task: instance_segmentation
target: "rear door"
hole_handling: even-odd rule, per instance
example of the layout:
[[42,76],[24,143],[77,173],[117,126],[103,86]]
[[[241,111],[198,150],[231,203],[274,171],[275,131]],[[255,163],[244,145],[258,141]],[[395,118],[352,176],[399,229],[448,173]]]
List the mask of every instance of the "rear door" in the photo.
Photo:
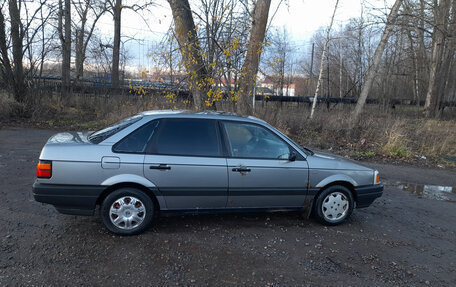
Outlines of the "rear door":
[[217,121],[209,119],[162,119],[157,134],[152,140],[144,161],[144,173],[147,178],[156,185],[166,201],[167,208],[171,210],[200,209],[214,209],[225,208],[228,194],[228,180],[226,159],[223,155]]
[[231,156],[227,159],[229,178],[229,191],[227,208],[291,208],[302,207],[307,193],[308,173],[308,165],[304,158],[276,134],[263,126],[251,123],[234,121],[224,121],[222,129],[227,140],[227,145]]

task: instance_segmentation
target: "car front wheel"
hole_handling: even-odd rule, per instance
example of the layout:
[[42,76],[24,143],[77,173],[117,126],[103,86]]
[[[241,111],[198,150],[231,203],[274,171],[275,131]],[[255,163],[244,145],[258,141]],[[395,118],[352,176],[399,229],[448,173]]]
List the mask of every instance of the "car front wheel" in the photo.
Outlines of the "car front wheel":
[[325,189],[320,193],[315,202],[314,209],[314,213],[317,220],[326,225],[337,225],[341,223],[347,219],[351,214],[353,210],[354,206],[354,202],[352,194],[349,189],[343,186],[338,185],[334,185],[329,187]]
[[122,235],[132,235],[141,233],[146,230],[152,221],[154,216],[154,204],[150,197],[141,190],[133,188],[120,188],[109,194],[104,200],[101,207],[101,216],[104,224],[108,230],[114,233]]

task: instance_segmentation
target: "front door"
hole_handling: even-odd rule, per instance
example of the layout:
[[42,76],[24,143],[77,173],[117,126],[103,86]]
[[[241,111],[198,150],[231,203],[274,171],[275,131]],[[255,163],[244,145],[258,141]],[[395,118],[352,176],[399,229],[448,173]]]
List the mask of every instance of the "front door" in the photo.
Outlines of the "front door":
[[228,208],[293,208],[302,207],[307,193],[308,173],[308,165],[304,158],[300,156],[295,157],[296,151],[277,135],[270,130],[262,126],[250,123],[233,121],[224,121],[223,127],[231,157],[227,159],[229,182]]

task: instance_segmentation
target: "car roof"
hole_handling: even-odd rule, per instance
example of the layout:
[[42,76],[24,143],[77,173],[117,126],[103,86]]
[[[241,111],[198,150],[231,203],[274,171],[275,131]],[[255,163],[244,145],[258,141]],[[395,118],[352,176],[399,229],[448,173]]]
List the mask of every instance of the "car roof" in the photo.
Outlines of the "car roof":
[[159,117],[164,118],[162,117],[171,118],[202,118],[211,119],[234,120],[241,120],[245,121],[261,123],[265,124],[266,122],[262,120],[252,116],[240,116],[234,113],[219,111],[202,111],[180,110],[151,110],[149,111],[145,111],[140,114],[146,117],[151,117],[155,118]]

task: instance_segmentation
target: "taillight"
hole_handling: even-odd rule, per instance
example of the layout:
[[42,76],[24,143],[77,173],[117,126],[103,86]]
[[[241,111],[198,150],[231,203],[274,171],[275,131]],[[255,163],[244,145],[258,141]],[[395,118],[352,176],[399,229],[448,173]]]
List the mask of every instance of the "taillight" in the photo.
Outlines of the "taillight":
[[40,160],[37,165],[37,167],[36,176],[39,178],[51,178],[52,174],[52,162],[50,161],[46,161]]

